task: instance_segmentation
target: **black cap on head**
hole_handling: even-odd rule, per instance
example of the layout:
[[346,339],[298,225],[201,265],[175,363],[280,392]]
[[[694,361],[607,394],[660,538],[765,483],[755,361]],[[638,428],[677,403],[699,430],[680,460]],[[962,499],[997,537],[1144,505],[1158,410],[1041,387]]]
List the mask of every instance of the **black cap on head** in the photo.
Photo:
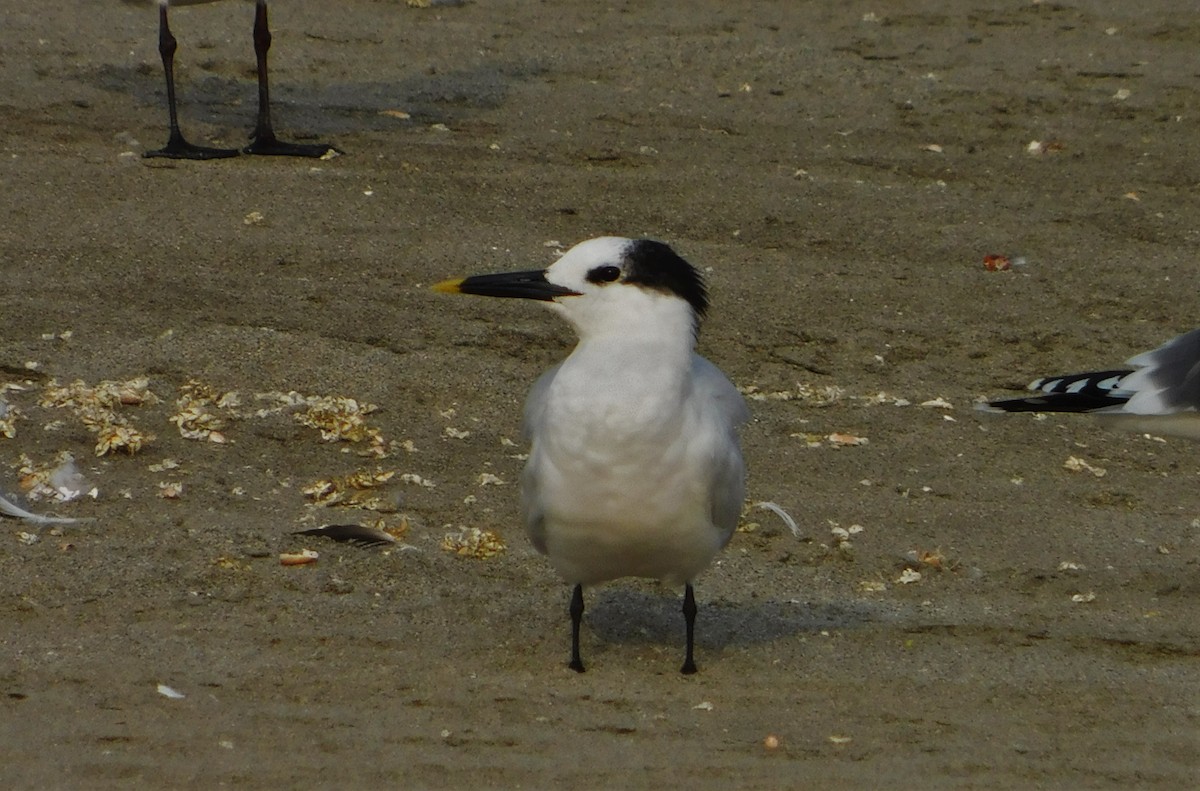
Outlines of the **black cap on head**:
[[645,239],[632,241],[626,254],[627,275],[624,282],[664,291],[676,295],[689,303],[698,318],[704,315],[708,306],[707,288],[699,271],[676,253],[666,243]]

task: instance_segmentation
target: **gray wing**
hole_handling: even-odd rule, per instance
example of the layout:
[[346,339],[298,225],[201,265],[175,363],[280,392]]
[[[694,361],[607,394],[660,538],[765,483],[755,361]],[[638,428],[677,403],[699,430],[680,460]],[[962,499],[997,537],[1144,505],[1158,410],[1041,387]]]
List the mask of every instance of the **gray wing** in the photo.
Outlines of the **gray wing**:
[[1130,393],[1128,401],[1122,411],[1138,414],[1157,415],[1200,410],[1200,330],[1193,330],[1171,340],[1154,350],[1137,355],[1128,361],[1136,370],[1121,381],[1121,389]]
[[707,392],[729,427],[734,430],[741,425],[749,421],[751,415],[743,397],[733,384],[718,367],[700,355],[693,355],[692,374],[697,392]]
[[[535,549],[544,555],[546,551],[545,542],[544,513],[540,506],[541,500],[538,484],[538,475],[533,466],[536,461],[531,447],[530,458],[521,474],[520,499],[521,511],[527,532]],[[561,363],[547,370],[535,381],[525,402],[522,434],[526,443],[535,444],[544,420],[546,399],[550,384],[561,367]]]
[[694,355],[692,369],[695,391],[711,411],[705,418],[720,422],[726,440],[719,449],[714,461],[713,477],[710,492],[710,505],[713,524],[722,532],[722,544],[727,542],[736,528],[744,504],[746,485],[746,468],[741,452],[738,429],[750,419],[750,413],[744,399],[727,377],[713,364],[699,355]]
[[527,442],[532,442],[542,422],[545,410],[547,392],[552,381],[560,369],[562,364],[560,363],[545,371],[535,382],[526,398],[522,428],[522,437]]

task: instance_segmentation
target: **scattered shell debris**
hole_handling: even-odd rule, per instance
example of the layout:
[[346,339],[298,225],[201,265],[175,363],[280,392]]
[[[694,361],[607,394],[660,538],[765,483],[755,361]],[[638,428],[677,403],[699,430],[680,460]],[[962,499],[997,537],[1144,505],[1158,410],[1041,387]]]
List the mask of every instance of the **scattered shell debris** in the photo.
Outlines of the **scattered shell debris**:
[[240,396],[235,392],[220,392],[208,385],[193,379],[180,386],[180,395],[175,404],[177,411],[169,419],[178,429],[182,437],[187,439],[207,441],[223,444],[229,441],[221,430],[225,427],[226,421],[211,410],[215,409],[230,411],[236,409],[240,404]]
[[[398,448],[410,453],[418,452],[412,441],[388,442],[366,418],[377,409],[376,405],[341,396],[310,396],[295,392],[268,391],[253,394],[254,407],[243,407],[243,397],[236,391],[225,391],[193,378],[181,385],[167,418],[178,430],[183,438],[216,443],[231,442],[225,432],[230,421],[290,414],[299,424],[318,429],[323,440],[368,444],[359,454],[382,458]],[[156,438],[132,422],[125,409],[163,402],[151,389],[149,376],[122,380],[104,380],[92,385],[80,379],[64,385],[53,379],[40,386],[31,382],[0,384],[0,436],[14,436],[16,420],[29,417],[4,397],[7,393],[34,390],[40,408],[64,410],[96,435],[95,454],[137,453]],[[432,489],[436,483],[416,473],[399,474],[396,470],[361,470],[350,475],[318,481],[302,490],[317,505],[339,504],[381,512],[395,512],[398,502],[373,491],[389,480]],[[64,452],[54,466],[39,467],[23,456],[21,472],[29,499],[51,499],[60,502],[86,494],[97,497],[98,491],[88,487],[70,455]],[[464,530],[460,540],[448,540],[450,552],[486,558],[504,549],[504,542],[493,532]],[[0,513],[39,524],[65,524],[93,520],[39,515],[6,500],[0,500]],[[183,482],[163,479],[157,483],[157,494],[164,499],[180,499],[184,494]],[[180,461],[168,457],[146,466],[159,475],[179,468]],[[503,486],[509,483],[491,472],[479,473],[479,486]],[[44,428],[57,431],[70,423],[70,419],[52,421]],[[470,435],[470,431],[447,428],[447,434],[460,439]],[[127,489],[117,493],[128,500],[133,494]],[[455,415],[453,408],[442,414],[447,420]]]
[[463,557],[470,557],[480,559],[485,559],[503,553],[507,547],[500,535],[493,531],[474,527],[462,527],[456,532],[446,534],[441,543],[441,548],[445,551]]
[[813,433],[798,432],[788,435],[793,438],[802,439],[808,448],[831,447],[837,448],[842,447],[854,447],[869,444],[869,438],[842,432],[834,432],[829,435]]
[[1010,271],[1012,267],[1012,263],[1009,257],[998,254],[988,254],[983,257],[983,265],[986,271],[993,272]]
[[39,540],[39,536],[36,534],[23,531],[18,531],[17,538],[19,542],[27,546],[35,543]]
[[313,550],[307,549],[303,549],[298,552],[292,553],[281,553],[279,556],[280,564],[286,566],[293,566],[306,565],[316,563],[319,558],[319,553]]
[[343,441],[357,442],[367,439],[378,439],[378,430],[367,426],[364,417],[378,409],[375,405],[367,403],[360,404],[356,399],[338,396],[319,398],[309,402],[305,411],[296,415],[295,419],[303,425],[319,430],[323,439],[327,441]]
[[905,560],[909,563],[911,568],[931,568],[939,571],[952,569],[957,564],[952,564],[942,552],[939,547],[932,550],[911,550],[905,554]]
[[[852,394],[844,388],[834,385],[814,385],[802,382],[798,382],[793,389],[764,391],[756,385],[744,385],[737,388],[749,401],[799,401],[811,406],[824,407],[844,402],[856,402],[867,406],[882,405],[901,407],[910,406],[913,401],[884,391],[868,394]],[[876,356],[881,363],[884,358]]]
[[237,571],[247,571],[251,568],[249,564],[241,560],[227,556],[221,556],[213,561],[213,565],[224,570]]
[[1090,473],[1096,477],[1102,477],[1106,475],[1106,469],[1091,464],[1079,457],[1071,456],[1063,463],[1063,468],[1073,472],[1086,472]]
[[846,433],[835,432],[825,437],[832,447],[849,447],[865,445],[869,443],[869,439],[865,437]]
[[[372,525],[373,528],[385,532],[394,538],[398,542],[406,537],[411,527],[409,515],[400,514],[398,518],[390,522],[388,518],[382,517],[377,518]],[[399,545],[402,549],[406,548],[410,549],[414,548],[407,545]]]
[[1083,593],[1078,593],[1071,596],[1071,601],[1075,603],[1089,603],[1095,601],[1097,597],[1095,593],[1090,591]]
[[294,391],[286,393],[275,391],[255,394],[256,400],[276,402],[275,408],[262,409],[255,413],[259,418],[290,408],[304,407],[304,411],[293,414],[294,419],[302,425],[317,429],[325,441],[334,442],[344,441],[352,444],[367,442],[369,447],[360,454],[384,459],[392,452],[392,444],[385,440],[380,430],[366,422],[366,416],[378,410],[376,405],[343,396],[306,396]]
[[764,392],[754,385],[744,386],[737,388],[748,400],[759,401],[776,400],[781,401],[802,401],[814,406],[825,406],[833,404],[846,397],[846,391],[841,387],[829,385],[819,386],[801,382],[796,384],[794,390],[785,390]]
[[16,430],[15,421],[22,416],[20,410],[12,406],[3,398],[2,391],[0,391],[0,436],[11,439],[16,437]]
[[1010,271],[1018,267],[1024,267],[1027,263],[1027,259],[1023,256],[1012,257],[996,254],[989,254],[984,256],[983,261],[983,265],[986,270],[990,272],[997,272]]
[[60,386],[55,380],[51,380],[45,385],[39,404],[46,407],[58,407],[87,408],[96,406],[111,409],[121,406],[153,405],[159,403],[160,399],[150,390],[148,377],[139,377],[125,381],[103,380],[93,387],[78,379],[67,386]]
[[142,377],[121,382],[106,380],[93,387],[79,380],[63,387],[52,379],[46,384],[38,403],[41,407],[69,409],[86,428],[97,435],[96,455],[101,456],[114,451],[123,451],[132,455],[153,439],[153,435],[142,432],[115,411],[120,407],[156,404],[160,400],[150,391],[148,378]]
[[829,520],[830,532],[833,539],[834,549],[846,559],[853,559],[854,553],[854,548],[850,538],[864,531],[863,525],[857,524],[853,524],[846,528],[841,527],[839,523]]
[[1025,147],[1025,152],[1031,156],[1038,156],[1045,154],[1060,152],[1066,149],[1065,143],[1055,140],[1042,141],[1038,140],[1031,140]]
[[183,699],[187,696],[185,694],[165,684],[159,683],[157,686],[157,692],[163,696],[172,699]]
[[176,500],[181,498],[184,490],[184,486],[182,482],[172,481],[158,482],[159,496],[165,499]]
[[[867,405],[887,405],[899,407],[911,406],[914,401],[882,391],[873,394],[861,395],[852,394],[843,388],[834,385],[816,386],[801,382],[791,390],[763,391],[755,385],[742,386],[737,389],[748,399],[754,401],[799,401],[814,406],[828,406],[841,402],[852,401]],[[926,408],[954,409],[953,404],[946,398],[939,396],[934,398],[920,401],[918,405]],[[794,434],[792,436],[814,437],[820,435]],[[846,436],[840,434],[830,436]]]
[[909,568],[905,568],[901,572],[897,580],[896,581],[901,584],[910,584],[918,582],[922,579],[922,573],[916,570]]
[[415,485],[425,488],[434,488],[437,486],[433,481],[414,473],[405,473],[400,476],[400,481],[404,483]]
[[417,450],[410,439],[396,444],[385,441],[380,430],[367,424],[365,417],[377,410],[378,406],[343,396],[312,396],[293,391],[271,391],[254,393],[253,398],[259,402],[270,402],[274,405],[242,411],[242,397],[235,391],[223,393],[193,379],[181,388],[180,411],[177,422],[182,432],[186,429],[197,432],[194,438],[220,442],[227,441],[219,431],[221,418],[211,414],[212,409],[220,410],[226,417],[239,419],[264,418],[291,410],[303,410],[292,413],[298,423],[318,430],[324,440],[332,442],[369,443],[368,449],[359,451],[360,455],[384,458],[396,447],[413,453]]
[[73,455],[69,452],[63,451],[57,455],[53,461],[45,465],[36,465],[26,454],[21,454],[16,465],[19,478],[18,483],[28,499],[34,501],[46,499],[64,503],[86,494],[96,499],[99,490],[90,487],[76,465]]
[[95,449],[96,455],[101,456],[113,451],[123,451],[131,455],[137,452],[146,444],[154,439],[154,435],[143,433],[121,419],[122,423],[102,422],[97,425],[90,424],[85,420],[85,426],[96,431],[98,437]]
[[903,407],[910,406],[912,402],[908,399],[892,395],[884,391],[881,391],[871,395],[861,396],[850,396],[851,399],[861,401],[869,405],[887,405],[899,407]]
[[348,475],[322,479],[302,488],[301,491],[318,506],[330,506],[337,505],[381,512],[393,512],[398,509],[394,499],[379,495],[375,490],[387,483],[397,474],[395,470],[378,469],[372,470],[363,469]]

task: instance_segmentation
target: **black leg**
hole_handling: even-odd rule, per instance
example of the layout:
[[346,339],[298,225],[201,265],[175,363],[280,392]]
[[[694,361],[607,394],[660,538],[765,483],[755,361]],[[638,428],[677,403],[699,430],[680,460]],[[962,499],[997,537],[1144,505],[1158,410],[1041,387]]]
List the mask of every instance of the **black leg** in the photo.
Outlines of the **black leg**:
[[577,584],[574,589],[569,609],[572,622],[572,657],[568,667],[580,673],[585,671],[580,655],[580,629],[584,606],[582,584]]
[[691,583],[686,584],[682,611],[685,617],[686,625],[686,651],[685,660],[680,672],[684,674],[693,674],[698,671],[694,661],[694,631],[697,608],[695,601],[693,587]]
[[259,104],[256,126],[251,136],[251,142],[243,150],[249,154],[282,156],[321,157],[335,148],[326,144],[299,144],[280,141],[275,135],[271,118],[267,58],[272,39],[269,28],[266,0],[257,0],[253,36],[257,65]]
[[143,153],[145,157],[158,157],[202,160],[237,156],[239,152],[235,149],[220,149],[194,145],[185,140],[179,129],[173,63],[178,43],[169,28],[168,19],[168,6],[160,5],[159,49],[163,64],[166,81],[169,113],[169,140],[163,148]]

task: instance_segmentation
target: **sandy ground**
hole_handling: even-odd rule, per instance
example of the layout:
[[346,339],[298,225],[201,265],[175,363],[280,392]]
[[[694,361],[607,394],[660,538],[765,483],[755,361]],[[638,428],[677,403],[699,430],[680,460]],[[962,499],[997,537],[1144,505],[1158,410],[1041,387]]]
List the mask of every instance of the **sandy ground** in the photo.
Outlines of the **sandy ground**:
[[[1200,14],[1191,4],[1070,2],[479,2],[420,10],[379,0],[274,3],[274,87],[281,135],[334,142],[346,155],[322,162],[242,157],[208,164],[141,159],[166,139],[154,10],[110,0],[80,4],[4,1],[1,56],[0,373],[20,417],[0,446],[2,489],[17,495],[21,454],[40,466],[69,450],[99,497],[30,507],[96,521],[54,530],[4,520],[0,537],[0,784],[7,788],[784,788],[1187,788],[1200,775],[1200,463],[1194,443],[1110,432],[1085,418],[980,415],[971,403],[1045,375],[1116,363],[1197,323]],[[777,501],[799,520],[800,538],[760,510],[698,583],[700,674],[682,678],[679,592],[630,581],[589,591],[583,676],[568,671],[567,591],[520,531],[516,500],[520,402],[536,374],[570,350],[570,330],[536,305],[433,295],[427,285],[444,277],[547,265],[562,246],[600,234],[660,237],[709,273],[714,302],[699,348],[756,397],[744,437],[751,501]],[[197,141],[237,146],[253,123],[252,7],[244,1],[177,12],[184,128]],[[94,455],[95,438],[70,409],[39,406],[48,385],[143,377],[160,401],[117,409],[149,441],[137,454]],[[387,458],[364,457],[370,442],[329,442],[262,394],[288,391],[369,401]],[[190,380],[240,395],[241,406],[205,407],[224,421],[225,444],[185,439],[169,419]],[[304,487],[361,469],[397,472],[377,493],[391,513],[312,505]],[[292,531],[383,518],[407,548],[361,549]],[[496,531],[508,550],[487,560],[454,556],[440,543],[463,526]],[[318,550],[316,565],[282,567],[280,551]],[[1009,273],[984,270],[986,254],[1025,259]],[[1104,477],[1063,469],[1070,456],[1107,471]],[[830,447],[833,432],[869,438],[858,447]]]

